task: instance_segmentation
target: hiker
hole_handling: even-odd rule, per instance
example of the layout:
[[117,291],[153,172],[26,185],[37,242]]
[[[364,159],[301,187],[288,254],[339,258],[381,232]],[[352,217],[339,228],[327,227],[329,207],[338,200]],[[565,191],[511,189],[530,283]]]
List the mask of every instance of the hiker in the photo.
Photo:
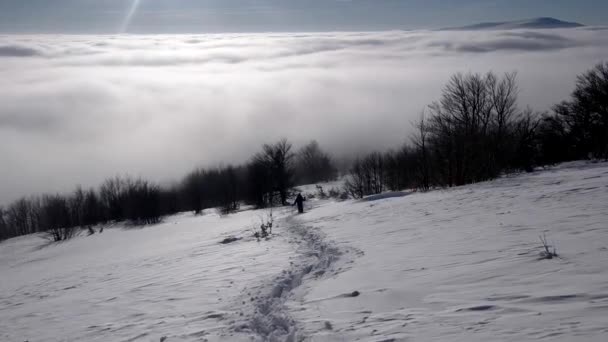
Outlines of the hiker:
[[303,202],[307,200],[299,193],[292,206],[294,206],[297,204],[299,214],[304,212]]

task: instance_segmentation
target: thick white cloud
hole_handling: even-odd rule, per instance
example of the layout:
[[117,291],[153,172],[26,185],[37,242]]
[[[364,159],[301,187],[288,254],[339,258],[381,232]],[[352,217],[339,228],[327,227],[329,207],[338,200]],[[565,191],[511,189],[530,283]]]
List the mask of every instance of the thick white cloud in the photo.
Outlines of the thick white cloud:
[[313,138],[335,153],[353,153],[396,146],[407,138],[410,124],[429,103],[438,97],[445,82],[454,72],[519,71],[522,105],[544,110],[566,97],[572,89],[576,75],[608,56],[608,37],[598,28],[543,31],[443,32],[427,31],[355,33],[183,35],[169,36],[0,36],[0,203],[30,193],[69,190],[74,184],[95,185],[105,177],[120,173],[140,175],[161,181],[176,178],[194,166],[243,161],[260,147],[261,143],[287,136],[298,144]]

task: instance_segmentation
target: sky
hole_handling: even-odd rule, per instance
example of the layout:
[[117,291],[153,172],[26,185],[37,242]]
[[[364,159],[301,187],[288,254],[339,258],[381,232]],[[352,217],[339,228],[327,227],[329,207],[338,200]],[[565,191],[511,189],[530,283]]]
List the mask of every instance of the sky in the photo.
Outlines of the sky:
[[[520,108],[548,112],[554,104],[567,98],[574,86],[576,76],[608,57],[608,31],[600,26],[550,30],[474,31],[396,30],[389,22],[420,22],[424,18],[435,18],[421,25],[440,27],[473,24],[483,17],[490,21],[550,14],[564,20],[594,23],[593,1],[579,1],[580,10],[556,9],[541,0],[509,3],[526,3],[528,7],[498,14],[505,1],[484,1],[486,12],[473,1],[452,1],[467,10],[455,10],[439,1],[409,1],[236,1],[143,0],[137,8],[127,1],[107,0],[0,1],[0,128],[0,206],[22,196],[70,191],[77,185],[96,186],[109,176],[130,174],[166,184],[176,180],[195,167],[244,162],[264,144],[286,137],[298,147],[313,139],[334,156],[352,155],[398,147],[409,139],[413,123],[439,95],[449,77],[458,72],[518,72]],[[201,12],[217,19],[204,23],[212,34],[204,32],[182,33]],[[291,27],[282,16],[286,13],[296,19]],[[332,22],[337,10],[350,13]],[[386,13],[385,31],[378,17]],[[418,8],[420,16],[408,14]],[[354,31],[333,32],[349,27]]]
[[604,0],[367,0],[52,0],[1,0],[0,5],[0,32],[11,33],[116,33],[125,31],[135,33],[194,33],[227,32],[308,31],[357,30],[414,29],[464,25],[482,21],[497,21],[549,16],[590,25],[608,25],[608,2]]

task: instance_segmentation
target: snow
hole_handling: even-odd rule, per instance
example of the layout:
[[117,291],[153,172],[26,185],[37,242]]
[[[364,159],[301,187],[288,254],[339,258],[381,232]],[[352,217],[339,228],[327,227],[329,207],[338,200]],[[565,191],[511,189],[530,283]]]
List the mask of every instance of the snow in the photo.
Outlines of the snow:
[[[138,229],[110,228],[99,234],[78,238],[58,245],[48,244],[38,237],[31,236],[14,239],[0,244],[0,341],[158,341],[165,335],[172,341],[193,341],[214,334],[220,336],[230,324],[225,318],[231,311],[235,299],[250,289],[255,280],[269,278],[287,268],[294,253],[290,245],[281,242],[280,236],[270,241],[258,242],[252,237],[251,229],[259,225],[263,211],[248,211],[225,217],[212,213],[197,217],[187,214],[171,217],[164,224]],[[245,238],[232,244],[219,244],[229,234]]]
[[[167,341],[449,341],[605,341],[608,334],[608,164],[577,162],[531,173],[503,177],[495,181],[425,193],[398,193],[380,196],[371,201],[308,199],[306,214],[297,215],[292,208],[275,209],[276,224],[271,239],[258,241],[251,234],[267,211],[250,210],[223,217],[211,212],[198,217],[186,213],[167,218],[163,224],[134,230],[118,225],[91,236],[82,236],[61,244],[49,244],[36,235],[0,242],[0,341],[160,341],[163,336]],[[544,234],[560,257],[542,261],[539,236]],[[243,238],[228,244],[219,243],[228,236]]]
[[[308,283],[293,300],[292,307],[297,308],[295,319],[302,324],[303,334],[315,340],[376,341],[384,340],[501,341],[524,341],[549,338],[553,341],[605,341],[608,336],[608,270],[605,265],[608,255],[608,164],[584,165],[574,164],[544,172],[508,177],[482,184],[373,202],[344,202],[318,208],[297,219],[319,228],[340,246],[351,246],[365,253],[354,261],[356,266],[332,278]],[[556,245],[560,259],[538,260],[540,245],[538,236],[543,234]],[[355,290],[362,292],[357,299],[332,297]],[[331,322],[332,331],[323,330],[324,321]]]

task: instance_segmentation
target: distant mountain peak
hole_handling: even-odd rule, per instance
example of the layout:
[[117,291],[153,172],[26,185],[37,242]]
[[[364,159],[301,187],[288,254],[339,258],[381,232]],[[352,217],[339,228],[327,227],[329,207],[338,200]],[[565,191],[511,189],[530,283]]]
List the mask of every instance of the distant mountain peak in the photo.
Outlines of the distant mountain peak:
[[517,21],[499,22],[485,22],[467,26],[459,27],[445,28],[441,30],[501,30],[524,29],[545,29],[568,28],[582,27],[584,25],[577,23],[564,21],[550,17],[539,17],[537,18]]

